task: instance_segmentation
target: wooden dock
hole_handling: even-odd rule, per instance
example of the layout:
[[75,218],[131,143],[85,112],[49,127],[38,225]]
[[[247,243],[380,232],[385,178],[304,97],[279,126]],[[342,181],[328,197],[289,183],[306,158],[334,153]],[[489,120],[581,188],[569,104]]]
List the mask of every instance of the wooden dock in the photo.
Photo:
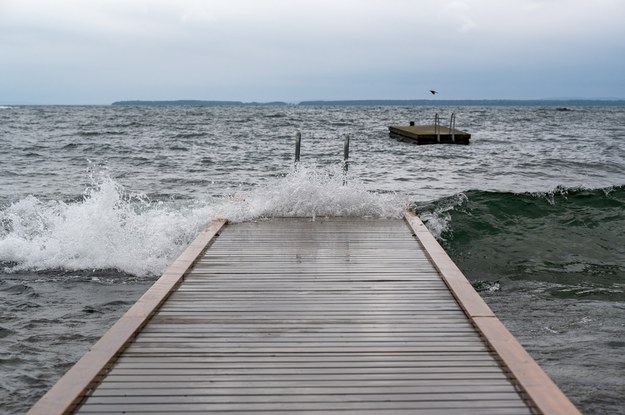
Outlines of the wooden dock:
[[420,144],[469,144],[471,134],[460,130],[439,125],[412,125],[408,126],[389,126],[389,133],[390,137],[402,141]]
[[408,212],[403,220],[361,219],[357,218],[277,219],[236,224],[213,221],[152,287],[31,410],[28,414],[107,413],[302,414],[579,414],[577,410],[493,314],[417,217]]

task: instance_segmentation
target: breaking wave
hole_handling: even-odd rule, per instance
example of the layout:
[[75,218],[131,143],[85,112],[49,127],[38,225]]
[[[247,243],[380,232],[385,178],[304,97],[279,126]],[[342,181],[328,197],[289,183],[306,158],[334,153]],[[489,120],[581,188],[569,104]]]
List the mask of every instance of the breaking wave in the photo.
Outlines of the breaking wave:
[[29,196],[0,209],[0,262],[5,272],[40,271],[59,269],[71,271],[112,269],[137,276],[159,275],[211,219],[224,218],[234,222],[266,217],[288,216],[293,217],[346,216],[400,217],[404,204],[395,194],[380,194],[368,192],[360,182],[354,179],[346,180],[339,167],[319,168],[312,166],[300,165],[286,175],[266,185],[247,191],[234,192],[223,197],[189,201],[153,201],[143,195],[132,194],[109,176],[101,174],[94,178],[92,184],[77,201],[46,201]]
[[475,281],[522,280],[549,283],[560,294],[572,295],[625,297],[625,225],[625,186],[597,189],[573,188],[557,188],[551,192],[537,193],[520,193],[477,191],[469,191],[429,203],[416,206],[416,210],[450,255],[468,277]]

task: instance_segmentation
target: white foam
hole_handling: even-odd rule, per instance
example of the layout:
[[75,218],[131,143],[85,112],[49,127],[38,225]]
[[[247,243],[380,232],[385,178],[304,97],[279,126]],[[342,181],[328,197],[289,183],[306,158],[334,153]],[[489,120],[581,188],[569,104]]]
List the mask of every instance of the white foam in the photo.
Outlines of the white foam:
[[82,202],[66,203],[58,201],[44,202],[31,196],[14,203],[0,213],[5,228],[0,240],[0,261],[15,263],[10,271],[55,269],[80,270],[114,268],[131,274],[140,275],[158,274],[198,231],[202,221],[197,216],[189,215],[183,210],[173,210],[162,203],[152,203],[144,199],[127,194],[118,184],[108,177],[103,177],[97,185],[87,191]]
[[463,193],[460,193],[448,198],[443,202],[438,204],[434,210],[430,211],[420,212],[420,217],[428,229],[437,240],[444,240],[442,235],[445,231],[449,230],[449,226],[451,221],[451,211],[468,200],[467,196]]
[[399,217],[405,204],[395,194],[379,194],[368,192],[360,182],[351,179],[344,185],[340,168],[322,169],[301,165],[286,175],[264,186],[216,199],[198,200],[185,204],[173,201],[168,203],[151,201],[140,195],[130,194],[107,175],[99,175],[80,201],[69,203],[58,201],[43,201],[31,196],[24,198],[0,211],[0,262],[11,264],[5,268],[6,272],[16,271],[61,269],[73,271],[80,270],[115,269],[138,276],[159,275],[205,225],[213,218],[223,217],[235,222],[264,217],[289,216],[293,217],[352,216]]
[[339,216],[396,218],[401,216],[402,208],[408,204],[395,194],[382,194],[369,192],[361,182],[348,176],[346,180],[339,165],[326,168],[319,168],[314,165],[299,164],[284,177],[269,184],[249,191],[236,193],[216,207],[215,215],[225,217],[234,222],[238,222],[263,217],[298,217]]

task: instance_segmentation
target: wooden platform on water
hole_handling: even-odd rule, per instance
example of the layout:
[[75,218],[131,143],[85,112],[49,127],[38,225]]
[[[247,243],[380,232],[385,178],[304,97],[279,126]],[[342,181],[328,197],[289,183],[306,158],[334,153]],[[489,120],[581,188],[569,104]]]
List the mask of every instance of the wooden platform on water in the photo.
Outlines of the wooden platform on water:
[[471,134],[463,131],[443,126],[429,125],[412,125],[408,126],[389,126],[389,137],[402,141],[420,144],[469,144]]
[[308,414],[575,414],[579,412],[503,326],[416,216],[407,213],[404,220],[361,219],[353,218],[277,219],[229,225],[222,221],[212,222],[149,290],[31,410],[29,414],[101,413]]

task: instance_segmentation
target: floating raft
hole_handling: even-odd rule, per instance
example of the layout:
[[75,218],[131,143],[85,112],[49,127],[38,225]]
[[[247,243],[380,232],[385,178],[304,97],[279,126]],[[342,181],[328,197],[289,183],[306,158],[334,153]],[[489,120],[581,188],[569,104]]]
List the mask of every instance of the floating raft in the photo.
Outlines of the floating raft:
[[158,280],[64,377],[29,411],[29,415],[80,414],[271,414],[482,415],[527,414],[573,415],[580,413],[500,322],[417,217],[407,211],[403,220],[348,218],[288,218],[232,224],[221,221],[212,222]]
[[471,134],[460,130],[439,125],[412,125],[408,126],[389,126],[389,137],[402,141],[420,144],[469,144]]

